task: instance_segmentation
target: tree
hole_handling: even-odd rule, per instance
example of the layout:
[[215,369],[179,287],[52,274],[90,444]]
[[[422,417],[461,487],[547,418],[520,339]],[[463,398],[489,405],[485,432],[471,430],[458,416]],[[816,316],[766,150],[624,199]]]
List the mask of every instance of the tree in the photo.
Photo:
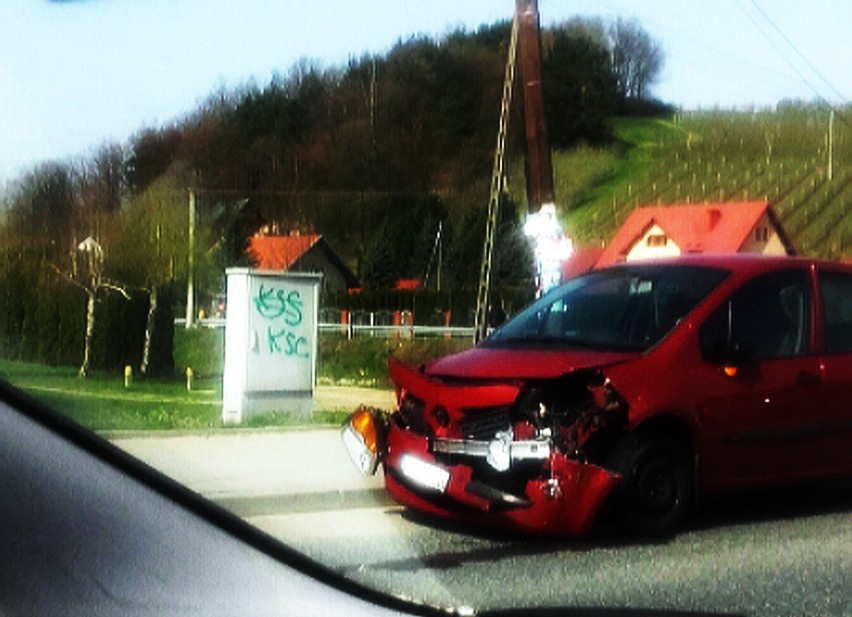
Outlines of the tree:
[[[105,276],[105,252],[100,239],[102,235],[111,240],[112,220],[120,206],[123,189],[123,155],[118,147],[105,147],[91,163],[84,161],[75,165],[51,162],[40,165],[22,179],[12,200],[11,212],[6,227],[18,245],[19,265],[39,274],[30,283],[40,288],[47,285],[44,273],[51,271],[86,294],[86,324],[83,339],[83,357],[78,374],[86,377],[91,366],[96,304],[105,291],[115,291],[130,299],[125,289]],[[46,305],[26,311],[31,320],[49,316],[50,308]],[[45,329],[54,337],[58,335],[54,330],[60,325],[50,317]]]
[[119,210],[127,188],[125,177],[126,168],[124,151],[121,146],[114,144],[106,144],[99,148],[93,159],[81,163],[78,170],[82,206],[88,216],[93,217],[102,214],[112,214]]
[[391,225],[386,219],[372,237],[369,243],[365,248],[361,263],[361,278],[366,289],[387,289],[393,287],[400,274]]
[[647,99],[650,86],[657,80],[664,63],[664,55],[660,44],[652,39],[642,28],[636,20],[624,20],[619,18],[610,28],[613,68],[616,79],[619,99],[624,104],[632,100],[643,101]]
[[581,140],[600,142],[609,139],[611,135],[609,121],[616,108],[616,85],[613,75],[610,55],[603,26],[598,22],[579,19],[573,19],[551,33],[542,67],[543,91],[551,144],[556,147],[568,147]]
[[[148,312],[141,363],[139,369],[142,375],[147,374],[149,369],[151,344],[154,336],[155,318],[158,306],[160,288],[187,275],[187,264],[186,243],[188,224],[187,211],[187,173],[179,166],[173,166],[169,171],[153,182],[122,211],[119,218],[120,238],[110,250],[110,270],[118,275],[128,286],[143,289],[148,295]],[[204,265],[205,252],[199,249],[195,256],[195,264]],[[205,246],[205,242],[198,242],[196,246]]]
[[125,176],[126,167],[124,150],[118,144],[105,144],[99,148],[92,158],[76,161],[73,166],[76,196],[74,214],[75,231],[73,238],[72,247],[76,246],[81,238],[89,236],[95,237],[104,246],[109,246],[116,231],[114,220],[129,194]]
[[75,226],[77,215],[77,192],[71,167],[65,163],[49,162],[40,165],[24,176],[18,185],[12,200],[12,208],[10,222],[15,235],[21,243],[37,250],[41,255],[41,260],[66,263],[76,246],[75,235]]
[[396,197],[392,206],[365,247],[361,261],[361,276],[366,286],[374,288],[389,288],[398,278],[411,278],[422,279],[425,275],[432,252],[439,223],[447,220],[447,212],[439,198],[431,195],[421,196]]
[[169,168],[176,160],[184,138],[184,131],[177,127],[170,127],[162,130],[150,129],[144,129],[131,139],[129,155],[126,160],[124,173],[128,184],[132,191],[137,194],[143,191]]
[[[529,241],[523,232],[523,226],[517,204],[504,195],[500,205],[492,268],[492,287],[532,285],[534,274],[534,259]],[[473,288],[477,285],[481,271],[487,213],[485,206],[470,210],[462,222],[449,250],[447,270],[451,272],[456,286]]]
[[530,241],[524,233],[522,219],[517,215],[518,209],[514,203],[508,201],[502,209],[495,242],[497,250],[493,273],[493,282],[495,286],[532,286],[535,274],[535,261]]
[[91,352],[95,323],[95,309],[99,293],[108,290],[116,291],[129,300],[130,296],[123,287],[109,280],[103,275],[104,257],[104,252],[99,242],[94,238],[90,236],[78,245],[74,258],[74,266],[71,273],[65,272],[53,264],[49,264],[62,278],[83,290],[87,295],[86,323],[83,360],[78,372],[79,376],[84,378],[88,376],[91,362]]

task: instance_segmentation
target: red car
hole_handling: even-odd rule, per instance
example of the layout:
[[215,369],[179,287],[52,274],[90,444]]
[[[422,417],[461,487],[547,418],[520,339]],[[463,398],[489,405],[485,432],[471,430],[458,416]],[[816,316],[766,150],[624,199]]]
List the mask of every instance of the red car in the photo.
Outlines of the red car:
[[400,504],[436,515],[523,530],[570,535],[585,534],[605,501],[613,507],[620,521],[636,532],[655,535],[672,531],[701,494],[820,477],[852,475],[852,266],[804,259],[748,256],[693,256],[653,262],[631,263],[596,271],[574,279],[536,301],[476,347],[414,370],[391,361],[399,408],[391,413],[361,408],[344,425],[344,442],[357,465],[367,474],[383,464],[387,490]]

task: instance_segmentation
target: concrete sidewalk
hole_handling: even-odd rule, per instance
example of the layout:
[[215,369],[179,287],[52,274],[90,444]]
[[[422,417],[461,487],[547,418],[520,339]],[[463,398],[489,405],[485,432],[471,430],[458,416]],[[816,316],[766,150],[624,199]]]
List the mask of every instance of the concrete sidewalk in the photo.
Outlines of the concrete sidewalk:
[[349,459],[341,439],[340,429],[267,430],[229,430],[198,434],[170,435],[159,432],[111,439],[114,444],[199,493],[217,501],[225,499],[295,495],[332,495],[344,493],[373,492],[383,488],[381,473],[366,478],[359,473]]
[[[104,434],[113,444],[197,492],[244,516],[275,510],[302,511],[362,506],[389,502],[385,494],[382,473],[366,478],[360,474],[349,459],[342,441],[339,427],[330,428],[248,429],[234,428],[187,432],[148,431]],[[315,389],[315,409],[349,412],[362,404],[389,410],[396,404],[393,391],[350,386],[319,386]]]

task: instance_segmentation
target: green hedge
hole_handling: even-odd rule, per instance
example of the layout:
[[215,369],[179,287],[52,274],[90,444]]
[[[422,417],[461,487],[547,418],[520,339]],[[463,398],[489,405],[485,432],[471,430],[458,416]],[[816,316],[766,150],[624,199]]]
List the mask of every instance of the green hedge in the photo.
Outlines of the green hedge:
[[[87,295],[82,289],[64,280],[48,267],[42,264],[36,255],[20,252],[5,256],[0,273],[0,352],[4,357],[54,365],[80,366],[83,357]],[[103,290],[98,295],[95,326],[92,345],[91,367],[98,370],[121,371],[127,364],[137,369],[141,362],[148,307],[148,294],[141,291],[132,291],[130,301],[115,291]],[[173,294],[169,288],[161,288],[149,363],[149,376],[173,375]]]
[[[415,366],[442,356],[469,348],[473,342],[468,338],[456,338],[402,339],[362,336],[349,339],[337,333],[320,333],[318,346],[317,375],[320,382],[380,387],[390,387],[387,363],[390,355],[411,366]],[[188,330],[182,327],[175,327],[175,362],[178,372],[190,366],[197,377],[221,377],[224,363],[224,329],[193,328]]]

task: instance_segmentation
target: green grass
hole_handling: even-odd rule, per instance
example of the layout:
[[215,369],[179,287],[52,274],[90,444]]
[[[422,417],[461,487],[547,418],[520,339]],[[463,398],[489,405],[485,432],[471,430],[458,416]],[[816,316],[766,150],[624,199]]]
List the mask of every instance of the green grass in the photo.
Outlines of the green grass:
[[554,154],[554,187],[557,199],[565,214],[565,226],[573,237],[583,242],[596,243],[608,240],[615,227],[611,219],[616,206],[634,195],[652,172],[655,159],[659,153],[689,138],[689,132],[677,125],[661,119],[619,119],[614,122],[616,143],[608,147],[595,149],[585,146]]
[[192,391],[186,391],[185,382],[152,380],[134,381],[125,389],[123,375],[111,375],[95,373],[86,379],[78,378],[76,368],[50,367],[28,363],[3,360],[0,364],[0,374],[9,382],[89,428],[96,430],[132,430],[195,429],[221,426],[221,396],[218,380],[196,380]]
[[[63,367],[58,368],[28,363],[1,360],[0,373],[7,381],[86,427],[98,431],[125,430],[191,430],[223,428],[221,417],[222,409],[220,381],[218,377],[194,380],[192,391],[187,391],[185,381],[177,379],[167,381],[157,380],[133,381],[125,389],[123,376],[95,373],[86,379],[78,378],[76,369]],[[348,414],[343,412],[318,410],[309,418],[287,413],[276,412],[253,418],[246,424],[250,427],[286,427],[312,425],[340,424]]]

